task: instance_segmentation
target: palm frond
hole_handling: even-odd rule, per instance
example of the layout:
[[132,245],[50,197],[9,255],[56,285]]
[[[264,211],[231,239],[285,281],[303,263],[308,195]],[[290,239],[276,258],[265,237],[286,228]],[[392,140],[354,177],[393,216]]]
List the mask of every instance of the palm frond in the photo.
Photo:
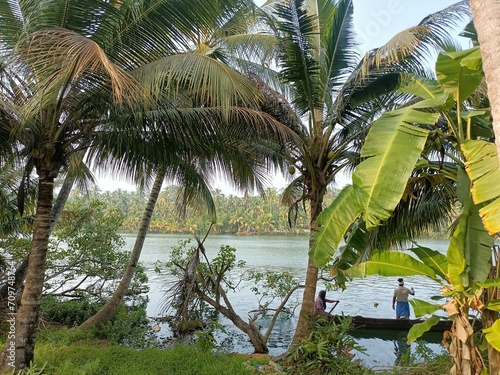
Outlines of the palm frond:
[[320,75],[321,71],[319,62],[317,58],[319,46],[315,43],[319,30],[315,27],[316,23],[316,15],[308,13],[302,6],[303,0],[294,0],[276,6],[276,14],[279,21],[279,28],[283,35],[280,39],[281,51],[281,56],[279,64],[281,71],[281,76],[284,81],[292,85],[294,93],[293,103],[297,108],[299,118],[313,109],[323,108],[323,104],[321,96]]
[[[337,2],[327,1],[323,1],[320,14],[321,60],[323,78],[325,85],[323,91],[323,98],[332,95],[336,95],[345,82],[346,78],[352,71],[359,59],[354,38],[355,35],[352,22],[353,10],[352,0],[342,0]],[[331,99],[324,102],[332,102]]]
[[[468,1],[464,0],[426,17],[417,25],[404,30],[395,35],[384,45],[368,53],[364,59],[366,67],[374,65],[378,67],[389,62],[392,62],[409,64],[418,68],[429,57],[436,51],[442,50],[443,46],[449,45],[450,41],[450,30],[459,25],[460,21],[471,17],[470,9],[468,5]],[[368,68],[364,70],[367,72]]]

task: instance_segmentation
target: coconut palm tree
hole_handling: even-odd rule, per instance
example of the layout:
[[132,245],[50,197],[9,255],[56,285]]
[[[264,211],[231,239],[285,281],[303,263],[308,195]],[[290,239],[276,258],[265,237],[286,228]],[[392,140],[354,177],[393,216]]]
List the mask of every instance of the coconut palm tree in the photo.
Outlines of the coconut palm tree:
[[[287,85],[289,91],[285,92],[297,114],[304,121],[304,126],[295,130],[299,141],[289,144],[289,171],[294,179],[284,193],[284,201],[294,209],[298,209],[304,202],[308,202],[310,233],[310,249],[313,244],[313,236],[318,226],[317,219],[323,210],[323,199],[328,186],[333,183],[340,172],[351,168],[359,162],[359,149],[368,128],[383,110],[407,100],[407,96],[396,96],[393,91],[399,84],[399,72],[407,70],[425,72],[422,62],[429,51],[444,45],[443,40],[447,38],[446,25],[455,24],[466,7],[465,1],[428,17],[421,24],[400,33],[380,48],[369,52],[361,59],[356,52],[355,35],[351,21],[353,9],[352,0],[323,0],[319,1],[291,0],[287,1],[268,1],[265,6],[269,9],[278,37],[279,55],[277,60],[278,78]],[[318,275],[318,269],[309,258],[302,306],[293,344],[308,334],[307,316],[312,313]]]
[[[212,20],[212,28],[206,23],[205,28],[183,35],[185,42],[169,55],[131,70],[130,74],[138,78],[162,99],[154,113],[143,113],[144,118],[153,119],[147,128],[166,134],[160,139],[169,146],[147,152],[147,164],[144,159],[145,151],[141,148],[136,152],[138,138],[115,136],[111,143],[100,139],[88,155],[97,166],[107,166],[120,173],[135,173],[134,181],[154,180],[128,266],[120,283],[115,292],[102,309],[82,324],[82,328],[99,327],[115,315],[131,281],[139,260],[154,209],[163,183],[167,181],[179,183],[181,187],[177,205],[182,213],[187,204],[199,206],[201,202],[211,215],[212,222],[216,222],[216,214],[209,181],[217,174],[224,177],[238,188],[263,191],[265,186],[265,177],[271,165],[279,168],[282,160],[280,154],[280,139],[288,129],[277,122],[278,118],[291,126],[292,117],[287,119],[285,105],[278,109],[272,96],[264,96],[252,86],[246,89],[255,96],[249,100],[240,93],[236,81],[243,87],[251,83],[231,68],[237,55],[242,56],[237,65],[242,65],[248,57],[254,54],[253,49],[263,50],[259,44],[250,43],[248,26],[254,18],[252,2],[248,6],[240,1],[237,8],[233,8],[231,13],[221,13]],[[170,124],[170,116],[176,116],[179,112],[188,111],[194,116],[201,111],[207,112],[207,105],[211,106],[211,118],[196,117],[189,122],[185,121],[184,126],[192,128],[192,137],[179,139],[176,121]],[[198,87],[192,85],[192,81],[206,81],[210,82]],[[227,107],[227,102],[238,104],[221,111],[215,108]],[[220,91],[226,81],[232,85],[224,92]],[[169,85],[174,82],[175,102]],[[272,114],[260,113],[264,107]],[[122,122],[122,113],[114,121]]]

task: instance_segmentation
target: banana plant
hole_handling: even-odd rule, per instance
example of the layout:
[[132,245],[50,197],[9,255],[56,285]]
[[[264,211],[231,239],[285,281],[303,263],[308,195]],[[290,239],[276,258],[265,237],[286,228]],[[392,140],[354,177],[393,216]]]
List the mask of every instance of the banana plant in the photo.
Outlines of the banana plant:
[[[444,294],[449,300],[445,306],[448,314],[454,321],[450,343],[450,351],[455,360],[452,372],[463,373],[485,366],[472,340],[473,329],[468,320],[470,307],[483,313],[494,310],[491,321],[483,321],[487,342],[498,352],[500,348],[500,324],[496,319],[498,312],[497,274],[491,272],[491,259],[495,233],[500,232],[500,175],[489,112],[481,107],[477,110],[477,97],[482,87],[483,75],[479,46],[465,51],[442,53],[437,57],[435,81],[410,75],[403,77],[401,91],[416,96],[414,104],[386,113],[373,125],[362,148],[362,161],[352,174],[352,185],[345,187],[336,200],[318,218],[321,227],[315,232],[310,256],[318,267],[324,266],[333,256],[341,241],[352,233],[354,223],[363,222],[368,231],[383,225],[391,216],[404,195],[412,173],[431,168],[456,184],[456,199],[462,209],[448,248]],[[361,276],[375,273],[386,275],[422,274],[422,264],[406,258],[404,254],[385,251],[374,253],[370,261],[362,263],[350,270],[351,276]],[[440,163],[432,164],[424,151],[431,139],[437,139],[448,147],[440,147],[445,156]],[[444,159],[453,163],[453,168],[443,168]],[[493,300],[486,300],[485,295],[493,296]],[[435,278],[431,271],[426,276]],[[435,319],[425,324],[430,326]],[[447,127],[438,126],[444,122]]]

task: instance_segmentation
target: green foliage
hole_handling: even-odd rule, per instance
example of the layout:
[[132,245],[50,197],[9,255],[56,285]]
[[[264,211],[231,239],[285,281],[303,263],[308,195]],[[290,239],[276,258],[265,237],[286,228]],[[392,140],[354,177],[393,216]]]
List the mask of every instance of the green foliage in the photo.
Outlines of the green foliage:
[[[122,251],[125,241],[117,232],[122,223],[123,219],[114,208],[108,208],[105,202],[93,199],[78,198],[68,203],[50,238],[44,289],[44,294],[52,294],[62,297],[61,300],[72,298],[79,299],[83,298],[95,301],[105,301],[114,290],[114,281],[120,280],[128,262],[130,251]],[[12,259],[19,262],[27,255],[31,245],[31,240],[27,237],[11,236],[0,240],[0,245],[3,251]],[[147,277],[143,268],[140,264],[136,270],[133,280],[129,289],[129,294],[136,295],[147,292]]]
[[499,190],[496,185],[500,178],[497,153],[494,143],[477,140],[468,140],[462,145],[462,149],[467,159],[466,168],[467,172],[473,182],[472,193],[475,203],[480,203],[487,202],[488,204],[479,210],[486,228],[491,235],[500,232],[500,197]]
[[92,302],[87,296],[80,299],[70,300],[62,300],[52,295],[47,295],[42,297],[41,302],[41,313],[43,319],[52,323],[57,323],[62,324],[68,327],[74,327],[79,325],[92,316],[100,309],[101,304],[97,302]]
[[31,362],[30,363],[29,367],[28,367],[17,372],[13,369],[12,375],[43,375],[46,373],[44,372],[46,364],[42,365],[44,366],[39,367]]
[[398,276],[421,275],[436,279],[436,275],[433,269],[425,264],[407,254],[402,252],[382,251],[377,251],[373,253],[371,260],[359,264],[346,271],[346,274],[352,277],[364,277],[368,275],[377,274],[385,276]]
[[146,301],[133,306],[127,306],[122,303],[115,317],[100,329],[97,331],[87,331],[78,329],[78,326],[89,317],[95,314],[102,306],[101,304],[84,299],[80,300],[60,301],[56,298],[52,296],[47,296],[42,299],[42,317],[50,323],[59,323],[72,330],[60,329],[52,331],[48,330],[42,330],[41,337],[41,341],[53,341],[67,345],[83,340],[89,340],[94,337],[100,339],[105,339],[117,344],[132,348],[141,348],[156,346],[158,343],[155,337],[152,333],[150,323],[146,313]]
[[[290,227],[288,220],[288,208],[281,203],[281,192],[275,189],[267,189],[262,196],[244,196],[224,195],[219,189],[212,192],[213,197],[217,210],[217,221],[213,224],[211,233],[218,234],[233,234],[237,233],[252,234],[308,234],[309,228],[309,220],[306,212],[300,210],[294,226]],[[173,186],[167,186],[160,194],[158,200],[159,204],[155,208],[149,230],[153,233],[198,233],[213,221],[206,212],[198,212],[188,208],[183,215],[173,214],[178,211],[177,196],[179,187]],[[95,198],[106,202],[109,208],[116,209],[119,215],[123,215],[122,232],[136,233],[138,229],[145,204],[144,191],[129,192],[121,190],[102,192],[96,191],[92,193]],[[337,192],[333,189],[327,192],[324,200],[327,205],[334,199]]]
[[251,270],[248,275],[248,279],[253,281],[254,283],[251,288],[252,292],[263,297],[285,297],[288,293],[297,283],[292,274],[286,271],[280,273],[271,271],[266,271],[262,272]]
[[206,325],[204,329],[196,331],[195,336],[194,342],[197,348],[203,351],[214,351],[217,347],[217,341],[214,336],[214,332],[218,330],[226,334],[226,331],[221,324],[216,321],[213,321],[207,325]]
[[[410,174],[421,174],[423,165],[431,167],[431,161],[439,151],[440,158],[434,161],[434,170],[441,178],[454,182],[454,197],[460,213],[454,226],[446,261],[427,254],[414,261],[387,252],[375,254],[370,261],[355,266],[353,275],[362,276],[371,273],[391,275],[396,271],[401,275],[416,274],[431,275],[421,270],[424,263],[432,263],[431,270],[452,285],[443,289],[443,295],[450,297],[446,311],[454,320],[450,346],[457,368],[469,368],[473,372],[479,372],[484,365],[483,361],[471,354],[476,349],[468,319],[470,309],[477,310],[488,324],[490,313],[483,301],[489,300],[489,294],[496,295],[497,289],[484,290],[481,286],[489,277],[499,278],[498,272],[491,277],[494,236],[500,228],[498,166],[491,116],[484,108],[484,94],[480,87],[484,77],[479,46],[464,51],[440,53],[436,63],[436,81],[413,76],[401,90],[415,96],[415,103],[384,114],[372,127],[363,146],[364,159],[353,174],[352,192],[358,191],[354,199],[341,201],[338,207],[327,216],[317,218],[321,228],[310,253],[316,265],[322,266],[332,257],[336,248],[358,216],[346,215],[349,207],[364,208],[358,213],[368,229],[381,225],[396,212],[396,204],[408,199],[405,192],[411,184]],[[484,331],[488,341],[496,350],[500,348],[499,331],[495,324]],[[424,331],[439,318],[433,317],[413,331],[413,337]],[[444,162],[446,158],[451,160],[448,168]],[[492,317],[499,317],[495,309]],[[391,154],[397,147],[399,152]]]
[[37,344],[35,356],[36,364],[46,363],[44,375],[163,375],[167,374],[184,375],[215,375],[226,374],[251,375],[253,371],[242,365],[247,359],[243,356],[219,354],[201,350],[185,345],[177,345],[164,349],[148,348],[140,351],[104,342],[86,341],[75,342],[71,345],[59,344],[55,342],[45,341]]
[[150,323],[146,313],[146,303],[136,306],[127,306],[122,303],[115,317],[107,323],[96,333],[98,337],[105,338],[113,342],[129,348],[139,348],[141,349],[157,345],[157,341],[151,331]]
[[351,322],[349,318],[343,319],[342,323],[338,324],[331,322],[325,317],[319,317],[309,321],[311,332],[308,338],[302,340],[292,351],[284,364],[286,372],[291,374],[326,375],[363,374],[365,373],[360,361],[353,358],[351,351],[357,348],[355,340],[349,335],[349,329]]
[[87,330],[83,330],[77,327],[71,328],[64,327],[55,329],[55,328],[49,326],[48,328],[41,328],[37,336],[37,342],[44,343],[53,346],[61,346],[59,347],[78,345],[84,342],[89,345],[97,345],[99,341],[94,332]]

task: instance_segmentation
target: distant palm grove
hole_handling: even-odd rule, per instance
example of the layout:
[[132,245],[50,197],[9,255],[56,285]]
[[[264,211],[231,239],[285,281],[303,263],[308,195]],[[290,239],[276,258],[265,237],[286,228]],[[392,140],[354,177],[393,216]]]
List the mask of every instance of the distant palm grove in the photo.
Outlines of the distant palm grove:
[[[213,194],[217,208],[217,220],[213,222],[206,210],[183,209],[178,203],[177,196],[179,192],[179,187],[171,185],[162,190],[157,203],[148,232],[161,234],[184,233],[202,234],[210,230],[210,234],[264,235],[269,234],[294,235],[302,234],[308,236],[310,228],[307,213],[299,207],[297,211],[291,210],[285,205],[281,203],[282,192],[275,188],[268,188],[263,195],[226,195],[219,189],[214,190]],[[149,195],[143,191],[130,191],[119,189],[112,191],[102,191],[96,189],[91,192],[91,197],[105,203],[109,212],[118,213],[117,219],[122,221],[120,232],[125,233],[136,233],[140,224],[143,207]],[[444,222],[421,234],[423,238],[447,238],[446,228],[449,223]],[[332,189],[325,195],[325,202],[328,206],[338,194],[338,190]],[[78,192],[70,197],[70,201],[81,198]]]
[[[297,212],[289,211],[288,207],[282,204],[280,191],[274,188],[268,188],[263,196],[243,195],[245,196],[226,195],[220,190],[216,189],[213,193],[217,210],[217,218],[210,229],[212,234],[309,234],[309,220],[307,214],[299,208]],[[169,186],[161,191],[158,200],[149,229],[150,233],[205,233],[212,222],[205,209],[196,211],[192,209],[180,210],[176,200],[179,188],[175,186]],[[138,230],[148,194],[138,190],[134,192],[119,189],[114,191],[104,191],[94,190],[91,194],[93,198],[105,202],[109,209],[119,213],[119,217],[123,220],[121,231],[127,233],[134,233]],[[325,197],[325,201],[328,205],[336,195],[336,190],[331,189]],[[289,215],[298,218],[292,227],[289,223]],[[69,200],[77,199],[76,195]]]

